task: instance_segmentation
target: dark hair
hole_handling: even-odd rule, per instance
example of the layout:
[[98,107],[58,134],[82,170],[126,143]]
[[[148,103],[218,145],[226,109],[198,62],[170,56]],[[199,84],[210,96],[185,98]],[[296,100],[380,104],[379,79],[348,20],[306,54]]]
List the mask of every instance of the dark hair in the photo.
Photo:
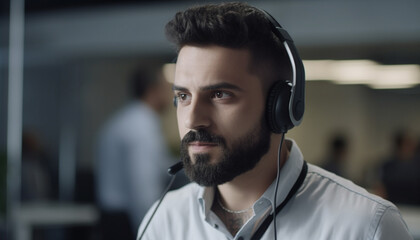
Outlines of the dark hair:
[[270,22],[261,11],[245,3],[235,2],[231,3],[211,4],[192,7],[184,11],[176,13],[175,17],[166,25],[166,35],[169,40],[176,44],[178,52],[184,45],[216,45],[229,48],[240,49],[249,49],[252,57],[251,64],[251,72],[258,74],[263,78],[270,82],[286,78],[290,79],[291,75],[290,63],[283,47],[281,43],[271,30]]
[[156,78],[151,72],[146,70],[142,68],[137,68],[133,73],[131,76],[129,84],[129,91],[132,97],[139,99],[139,98],[143,98],[149,88],[150,88],[158,82]]

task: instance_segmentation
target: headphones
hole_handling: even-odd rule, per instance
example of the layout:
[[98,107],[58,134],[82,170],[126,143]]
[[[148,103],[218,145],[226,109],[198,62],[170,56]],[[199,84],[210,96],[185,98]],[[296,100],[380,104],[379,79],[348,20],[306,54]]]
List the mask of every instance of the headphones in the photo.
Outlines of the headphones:
[[283,81],[283,80],[275,82],[271,87],[268,94],[267,103],[267,110],[266,114],[269,128],[273,133],[285,133],[292,128],[300,124],[303,117],[305,105],[305,77],[304,66],[292,39],[285,29],[267,12],[265,10],[259,9],[266,17],[270,21],[271,30],[282,43],[286,51],[290,61],[292,69],[292,80]]

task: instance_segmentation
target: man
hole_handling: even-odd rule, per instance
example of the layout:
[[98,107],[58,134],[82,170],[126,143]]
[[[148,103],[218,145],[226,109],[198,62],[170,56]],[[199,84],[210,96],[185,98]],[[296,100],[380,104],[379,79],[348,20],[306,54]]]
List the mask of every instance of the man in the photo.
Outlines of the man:
[[163,167],[170,163],[170,156],[167,149],[160,126],[159,115],[170,103],[168,96],[170,89],[169,84],[160,77],[155,76],[143,69],[136,69],[131,77],[129,87],[132,97],[131,101],[122,109],[117,112],[105,125],[99,137],[96,168],[97,198],[103,214],[101,219],[102,239],[134,239],[137,228],[147,210],[160,195],[163,190],[167,176]]
[[[361,188],[348,181],[310,164],[306,164],[296,143],[288,139],[281,145],[284,134],[275,133],[267,116],[267,98],[271,99],[271,86],[279,81],[283,82],[291,77],[289,61],[282,46],[274,36],[267,16],[261,11],[242,3],[228,3],[194,7],[179,13],[167,24],[166,31],[169,39],[177,45],[179,50],[173,87],[176,101],[179,132],[182,139],[181,154],[186,174],[195,182],[167,195],[145,231],[146,222],[153,214],[149,211],[139,229],[138,238],[149,239],[287,239],[410,239],[407,228],[395,206],[384,200],[370,194]],[[277,195],[275,194],[278,165],[281,169]],[[274,218],[277,224],[271,223],[274,204],[279,210]],[[281,152],[278,157],[278,147],[282,145]]]
[[417,155],[417,139],[412,134],[412,133],[406,130],[397,132],[394,137],[394,153],[386,159],[380,169],[381,171],[381,180],[380,193],[382,193],[383,197],[397,204],[412,205],[420,205],[420,156]]
[[349,145],[346,136],[338,134],[329,140],[328,151],[322,167],[324,169],[331,172],[343,177],[346,177],[346,168],[345,170],[347,159],[348,161]]

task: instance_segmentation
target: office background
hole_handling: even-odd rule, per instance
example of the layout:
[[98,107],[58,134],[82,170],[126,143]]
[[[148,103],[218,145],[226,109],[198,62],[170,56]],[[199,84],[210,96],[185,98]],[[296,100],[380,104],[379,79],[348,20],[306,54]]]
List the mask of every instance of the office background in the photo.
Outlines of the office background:
[[[293,37],[308,70],[306,112],[302,125],[290,131],[286,136],[297,140],[307,161],[316,164],[323,164],[331,137],[338,133],[347,137],[349,144],[348,160],[345,164],[348,178],[370,189],[374,186],[376,169],[393,150],[392,137],[396,131],[406,130],[420,140],[420,13],[420,2],[414,0],[336,1],[331,0],[309,1],[274,1],[248,1],[249,3],[267,10],[286,28]],[[202,1],[94,1],[55,1],[35,0],[25,2],[24,27],[24,49],[22,99],[22,131],[34,135],[47,153],[56,175],[57,202],[91,204],[93,200],[86,185],[94,165],[94,151],[99,129],[110,116],[128,100],[127,81],[130,74],[136,67],[162,68],[175,57],[174,48],[165,40],[164,25],[177,11]],[[9,98],[10,3],[2,0],[0,14],[0,157],[6,163],[8,146],[8,115],[10,111]],[[179,140],[174,110],[169,108],[163,119],[163,126],[168,143],[176,156]],[[318,76],[316,69],[327,69],[340,63],[344,72]],[[355,66],[372,66],[364,76],[353,76]],[[2,211],[0,223],[6,223],[6,211]],[[378,77],[380,69],[387,73],[385,77]]]

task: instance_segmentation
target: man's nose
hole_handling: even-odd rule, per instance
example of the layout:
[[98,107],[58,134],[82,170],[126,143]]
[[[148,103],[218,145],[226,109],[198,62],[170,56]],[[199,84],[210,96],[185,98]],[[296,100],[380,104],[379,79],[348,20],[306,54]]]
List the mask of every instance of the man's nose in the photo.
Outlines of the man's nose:
[[201,103],[199,99],[194,99],[191,103],[186,110],[185,126],[186,128],[195,130],[209,127],[211,124],[210,111],[206,103],[202,102]]

